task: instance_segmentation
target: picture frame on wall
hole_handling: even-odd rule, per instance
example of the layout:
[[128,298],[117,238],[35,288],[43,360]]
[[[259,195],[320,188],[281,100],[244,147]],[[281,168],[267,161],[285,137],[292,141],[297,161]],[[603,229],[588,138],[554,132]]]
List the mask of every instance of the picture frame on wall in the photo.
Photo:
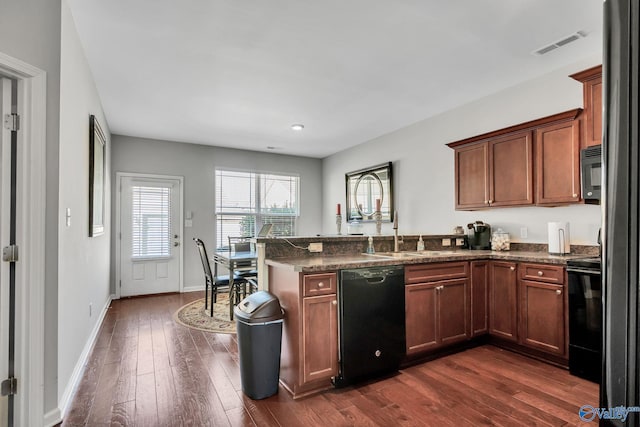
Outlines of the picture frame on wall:
[[105,201],[105,156],[106,138],[95,115],[90,115],[89,134],[89,237],[94,237],[104,234]]

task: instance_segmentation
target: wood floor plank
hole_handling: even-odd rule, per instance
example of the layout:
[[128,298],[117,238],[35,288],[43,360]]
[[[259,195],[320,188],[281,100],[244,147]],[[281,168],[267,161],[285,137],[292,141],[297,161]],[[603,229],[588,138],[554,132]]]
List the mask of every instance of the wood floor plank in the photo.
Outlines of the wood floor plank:
[[62,426],[132,425],[185,426],[326,426],[466,426],[487,425],[568,426],[581,424],[577,412],[582,404],[598,404],[598,387],[563,370],[524,356],[490,346],[482,346],[404,369],[396,375],[340,389],[333,389],[295,401],[281,385],[276,396],[254,401],[242,393],[237,337],[233,334],[215,334],[192,330],[175,323],[172,315],[182,306],[202,296],[202,292],[115,300],[111,303],[75,395]]

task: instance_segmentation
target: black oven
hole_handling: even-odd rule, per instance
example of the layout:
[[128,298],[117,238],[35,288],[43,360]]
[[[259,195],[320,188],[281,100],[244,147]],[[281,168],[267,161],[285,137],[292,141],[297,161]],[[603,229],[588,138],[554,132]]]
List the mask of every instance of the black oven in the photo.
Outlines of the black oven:
[[602,366],[602,298],[601,261],[599,257],[592,258],[569,260],[567,264],[569,300],[569,368],[571,374],[599,383],[601,378]]
[[595,146],[591,146],[581,150],[581,182],[582,196],[585,201],[589,203],[599,203],[601,196],[602,166],[602,149],[600,144]]

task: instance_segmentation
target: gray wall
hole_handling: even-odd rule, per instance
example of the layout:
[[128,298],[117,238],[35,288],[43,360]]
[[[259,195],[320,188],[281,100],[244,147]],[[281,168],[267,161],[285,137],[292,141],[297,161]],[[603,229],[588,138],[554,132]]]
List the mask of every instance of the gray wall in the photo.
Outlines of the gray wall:
[[[110,180],[110,139],[108,125],[102,110],[101,102],[69,9],[65,0],[62,4],[61,69],[60,96],[60,147],[59,152],[60,164],[59,179],[58,254],[58,399],[62,405],[66,405],[72,391],[74,368],[77,374],[82,367],[80,358],[97,324],[101,311],[105,309],[110,295]],[[106,154],[105,234],[92,238],[88,237],[89,221],[88,205],[89,157],[89,114],[94,114],[107,135]],[[71,224],[67,227],[65,213],[67,208],[71,208]],[[93,307],[90,314],[89,303]]]
[[[601,57],[594,57],[546,75],[409,126],[326,158],[323,162],[323,232],[328,233],[335,232],[335,203],[345,203],[344,173],[393,160],[395,200],[399,218],[399,232],[411,234],[439,234],[450,233],[454,226],[466,224],[475,220],[483,220],[510,233],[513,241],[547,243],[547,221],[570,221],[571,242],[575,244],[595,244],[597,232],[601,222],[600,206],[582,205],[549,208],[538,207],[493,209],[473,212],[457,212],[454,208],[454,152],[444,144],[454,141],[583,106],[582,85],[567,75],[601,63]],[[520,238],[520,227],[528,227],[528,238]],[[365,224],[365,233],[375,233],[373,224]],[[391,224],[383,224],[383,233],[392,233]]]
[[0,0],[0,51],[46,71],[47,75],[46,136],[46,173],[47,185],[46,190],[45,295],[45,321],[44,404],[45,413],[57,407],[57,329],[58,227],[58,151],[59,147],[60,75],[61,0]]
[[[202,268],[192,238],[198,237],[204,240],[208,248],[213,248],[216,236],[214,209],[214,172],[217,167],[268,172],[280,172],[300,175],[300,217],[298,223],[298,235],[314,235],[321,232],[321,202],[322,174],[321,160],[309,158],[239,150],[208,146],[112,135],[112,180],[115,189],[115,172],[130,172],[180,176],[184,176],[184,210],[193,212],[193,227],[184,229],[184,287],[203,286]],[[115,190],[113,194],[112,213],[115,219],[115,199],[118,195]],[[113,235],[112,256],[115,261],[115,229]],[[115,262],[112,262],[112,277],[115,277]]]

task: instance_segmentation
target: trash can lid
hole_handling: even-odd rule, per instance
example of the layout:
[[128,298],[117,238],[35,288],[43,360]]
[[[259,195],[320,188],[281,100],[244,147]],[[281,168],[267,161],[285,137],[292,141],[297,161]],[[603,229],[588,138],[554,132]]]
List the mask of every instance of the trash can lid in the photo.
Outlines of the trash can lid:
[[283,319],[283,313],[278,298],[274,295],[265,291],[258,291],[248,296],[239,303],[234,309],[234,316],[240,321],[247,323],[261,323]]

